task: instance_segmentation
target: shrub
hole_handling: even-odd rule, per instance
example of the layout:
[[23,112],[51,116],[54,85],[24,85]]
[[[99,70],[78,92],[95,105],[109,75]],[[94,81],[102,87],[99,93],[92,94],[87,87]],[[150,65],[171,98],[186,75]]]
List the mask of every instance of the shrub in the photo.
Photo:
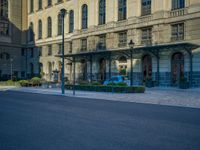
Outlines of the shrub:
[[87,81],[79,81],[78,84],[81,85],[88,85],[90,83]]
[[33,86],[37,86],[41,85],[41,80],[42,82],[41,78],[37,77],[33,77],[31,80],[31,82]]
[[116,83],[112,82],[111,82],[106,85],[110,86],[116,86]]
[[103,85],[99,82],[92,82],[91,85],[94,85],[98,86]]
[[21,80],[17,82],[23,87],[28,86],[29,82],[26,80]]
[[126,82],[120,82],[115,85],[119,86],[128,86]]
[[10,80],[6,80],[8,81],[4,81],[0,82],[0,85],[3,86],[18,86],[19,85],[18,82],[17,82]]

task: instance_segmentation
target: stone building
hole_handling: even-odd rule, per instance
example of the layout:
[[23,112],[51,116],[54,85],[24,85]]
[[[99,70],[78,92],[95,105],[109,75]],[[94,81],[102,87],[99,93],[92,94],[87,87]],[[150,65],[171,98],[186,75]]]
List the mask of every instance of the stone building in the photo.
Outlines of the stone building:
[[27,10],[27,1],[25,0],[0,0],[0,79],[6,80],[11,78],[11,71],[13,76],[13,77],[26,78],[26,69],[27,69],[25,56],[26,42],[27,21],[28,17],[26,12]]
[[[200,28],[198,25],[200,22],[200,0],[28,0],[27,9],[27,24],[28,34],[26,46],[26,51],[31,52],[33,58],[28,59],[26,62],[27,69],[34,72],[27,73],[27,77],[32,74],[40,74],[45,79],[49,81],[60,80],[61,60],[58,56],[62,51],[62,19],[60,15],[60,9],[65,8],[68,12],[65,18],[65,76],[72,82],[74,74],[77,82],[82,80],[93,81],[103,81],[115,75],[125,75],[131,80],[133,84],[143,84],[148,81],[152,81],[159,86],[177,86],[181,79],[187,80],[191,86],[200,86],[200,50],[197,45],[200,45]],[[75,74],[73,70],[75,63]],[[132,41],[134,45],[129,42]]]

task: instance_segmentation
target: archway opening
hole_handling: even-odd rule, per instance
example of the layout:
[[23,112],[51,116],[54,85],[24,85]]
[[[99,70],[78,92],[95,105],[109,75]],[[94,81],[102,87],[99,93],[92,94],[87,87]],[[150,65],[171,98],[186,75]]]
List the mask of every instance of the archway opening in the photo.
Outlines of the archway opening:
[[147,80],[152,80],[152,57],[149,55],[145,55],[142,60],[142,67],[143,81],[144,82],[146,83]]
[[101,58],[99,62],[99,79],[102,81],[106,80],[106,60],[103,58]]
[[81,60],[81,68],[82,76],[82,80],[87,80],[87,63],[85,59]]
[[119,75],[121,75],[126,76],[127,74],[127,58],[125,56],[121,56],[118,60],[119,64]]
[[178,52],[179,53],[174,53],[172,56],[171,62],[172,66],[171,68],[172,70],[171,69],[172,75],[172,86],[178,86],[181,79],[184,78],[184,55],[182,53]]

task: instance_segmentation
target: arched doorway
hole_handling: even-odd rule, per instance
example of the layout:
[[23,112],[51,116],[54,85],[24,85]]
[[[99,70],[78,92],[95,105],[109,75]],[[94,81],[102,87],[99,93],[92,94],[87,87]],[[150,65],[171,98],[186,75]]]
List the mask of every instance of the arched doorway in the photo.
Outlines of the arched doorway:
[[87,80],[87,63],[85,59],[81,60],[81,64],[82,78],[83,80]]
[[105,80],[106,78],[106,60],[103,58],[101,58],[99,62],[99,79],[101,80]]
[[152,79],[152,57],[149,55],[145,55],[142,60],[142,68],[143,78],[143,82],[147,82],[145,81],[150,80]]
[[123,76],[127,75],[127,58],[125,56],[121,56],[118,60],[119,64],[119,74],[121,75],[125,75]]
[[172,66],[171,68],[172,70],[171,69],[172,75],[172,86],[178,86],[179,84],[180,79],[183,78],[184,78],[184,55],[182,53],[178,52],[179,53],[174,53],[172,56],[171,62]]

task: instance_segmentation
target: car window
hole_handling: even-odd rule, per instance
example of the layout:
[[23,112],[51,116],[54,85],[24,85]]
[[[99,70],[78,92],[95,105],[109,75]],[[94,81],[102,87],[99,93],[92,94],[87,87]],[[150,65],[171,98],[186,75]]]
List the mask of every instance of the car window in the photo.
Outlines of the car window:
[[114,81],[118,81],[118,77],[112,77],[111,80]]

